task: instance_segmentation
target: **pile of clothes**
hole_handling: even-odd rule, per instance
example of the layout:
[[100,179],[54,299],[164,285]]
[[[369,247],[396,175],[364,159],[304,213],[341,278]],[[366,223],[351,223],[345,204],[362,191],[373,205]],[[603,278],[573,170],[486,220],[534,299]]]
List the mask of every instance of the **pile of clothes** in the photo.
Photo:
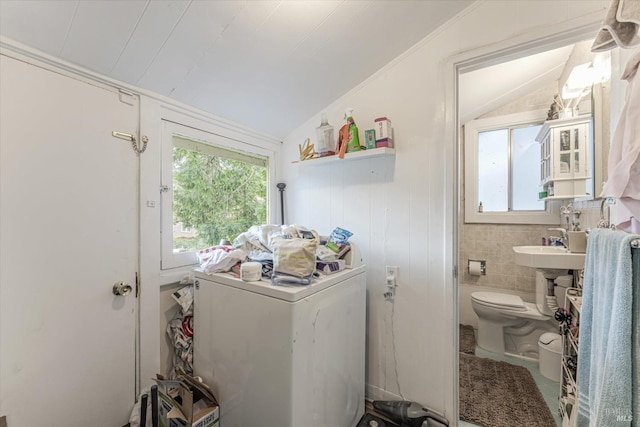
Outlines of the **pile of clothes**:
[[211,247],[197,252],[201,269],[208,274],[230,271],[239,273],[241,263],[249,261],[262,263],[262,276],[272,279],[273,284],[294,284],[309,285],[314,275],[323,274],[331,274],[346,268],[345,256],[352,246],[347,242],[353,233],[338,227],[327,237],[320,236],[315,230],[297,225],[262,225],[252,227],[237,237],[232,245]]

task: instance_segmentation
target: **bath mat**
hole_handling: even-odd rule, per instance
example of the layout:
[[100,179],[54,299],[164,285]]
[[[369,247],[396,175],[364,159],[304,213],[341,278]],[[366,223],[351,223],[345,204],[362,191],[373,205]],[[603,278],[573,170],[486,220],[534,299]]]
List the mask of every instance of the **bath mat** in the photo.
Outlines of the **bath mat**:
[[473,327],[470,325],[465,325],[459,324],[459,352],[474,355],[475,353],[476,341]]
[[556,423],[531,374],[525,367],[518,366],[503,362],[460,353],[459,357],[460,365],[459,385],[460,405],[460,419],[485,427],[511,427],[516,426],[539,427],[555,427]]

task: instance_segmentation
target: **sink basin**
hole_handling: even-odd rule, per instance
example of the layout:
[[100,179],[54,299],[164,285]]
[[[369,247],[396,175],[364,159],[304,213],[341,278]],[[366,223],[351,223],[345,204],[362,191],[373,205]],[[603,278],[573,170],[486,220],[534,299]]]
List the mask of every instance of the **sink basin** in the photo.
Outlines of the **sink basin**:
[[536,268],[544,272],[547,270],[557,270],[580,269],[584,269],[585,253],[575,253],[569,252],[566,248],[555,246],[518,246],[513,248],[515,255],[515,264]]

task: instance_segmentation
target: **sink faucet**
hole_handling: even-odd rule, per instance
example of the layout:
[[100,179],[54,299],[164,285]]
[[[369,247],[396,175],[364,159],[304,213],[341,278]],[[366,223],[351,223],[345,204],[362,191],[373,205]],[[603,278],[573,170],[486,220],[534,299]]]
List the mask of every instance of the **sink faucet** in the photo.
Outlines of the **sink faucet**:
[[568,235],[566,229],[562,228],[549,228],[546,230],[551,231],[560,231],[561,233],[560,241],[564,247],[568,249]]

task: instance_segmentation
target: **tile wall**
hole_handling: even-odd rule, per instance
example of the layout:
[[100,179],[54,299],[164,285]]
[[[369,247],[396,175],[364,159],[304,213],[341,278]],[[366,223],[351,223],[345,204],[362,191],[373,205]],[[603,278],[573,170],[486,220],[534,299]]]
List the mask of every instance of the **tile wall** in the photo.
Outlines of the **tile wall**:
[[[471,224],[461,224],[459,231],[460,266],[459,277],[460,283],[490,287],[500,289],[527,292],[535,292],[535,269],[516,265],[514,259],[513,246],[540,245],[543,236],[548,236],[551,232],[547,231],[548,226],[544,225]],[[468,260],[486,260],[486,275],[480,276],[470,275],[468,271]]]
[[[460,254],[459,263],[459,281],[464,284],[489,287],[506,290],[535,293],[535,269],[516,265],[514,259],[513,246],[540,245],[542,237],[559,234],[546,229],[553,226],[541,225],[480,224],[466,224],[461,222],[459,229]],[[581,229],[595,228],[600,218],[600,199],[595,201],[573,202],[573,208],[581,212],[580,221]],[[469,260],[486,260],[486,275],[481,276],[469,275],[467,265]],[[604,213],[607,220],[607,209],[605,205]],[[566,228],[566,222],[562,226]]]
[[[592,201],[574,202],[573,205],[574,210],[580,211],[580,225],[583,230],[592,228],[596,228],[600,219],[600,208],[602,200],[596,200]],[[605,203],[603,211],[604,220],[609,222],[609,206]]]

